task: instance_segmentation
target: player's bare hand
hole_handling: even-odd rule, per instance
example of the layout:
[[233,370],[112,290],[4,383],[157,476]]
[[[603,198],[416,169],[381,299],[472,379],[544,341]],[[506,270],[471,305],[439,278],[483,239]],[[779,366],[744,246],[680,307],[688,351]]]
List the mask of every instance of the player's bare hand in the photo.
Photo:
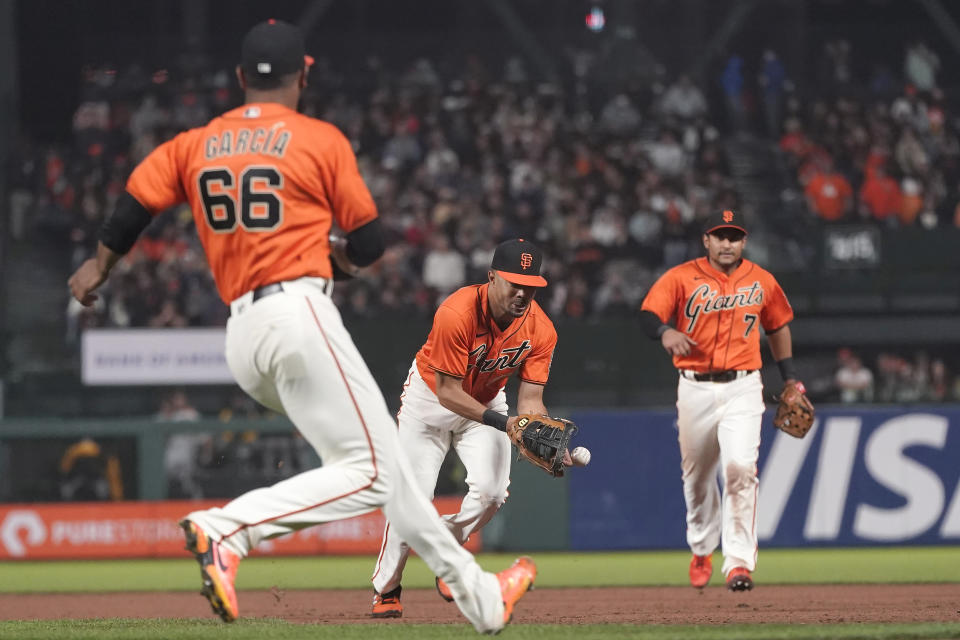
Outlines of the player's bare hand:
[[570,468],[574,464],[571,456],[569,450],[565,450],[563,456],[563,465]]
[[685,334],[675,329],[669,329],[662,334],[661,341],[664,349],[673,356],[684,356],[689,355],[691,351],[698,343]]
[[98,299],[98,295],[92,293],[106,280],[107,274],[102,271],[96,258],[92,258],[85,261],[70,278],[68,282],[72,294],[83,306],[90,306]]

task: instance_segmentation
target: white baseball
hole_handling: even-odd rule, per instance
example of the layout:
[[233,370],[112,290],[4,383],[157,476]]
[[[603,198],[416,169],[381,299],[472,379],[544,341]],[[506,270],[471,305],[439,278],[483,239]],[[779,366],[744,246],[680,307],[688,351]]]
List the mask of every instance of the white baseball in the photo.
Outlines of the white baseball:
[[571,451],[570,454],[572,460],[575,466],[584,466],[588,465],[591,459],[591,452],[586,447],[578,446]]

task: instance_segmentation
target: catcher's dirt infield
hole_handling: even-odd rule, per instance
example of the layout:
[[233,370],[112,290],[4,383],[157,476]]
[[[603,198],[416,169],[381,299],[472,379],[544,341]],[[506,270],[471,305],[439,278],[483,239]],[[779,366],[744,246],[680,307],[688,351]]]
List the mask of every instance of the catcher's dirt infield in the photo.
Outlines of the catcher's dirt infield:
[[[960,617],[960,584],[919,584],[911,585],[843,585],[761,586],[748,593],[732,593],[719,586],[700,591],[685,587],[587,588],[554,588],[534,590],[519,604],[514,621],[523,624],[551,623],[588,624],[598,623],[653,624],[821,623],[956,622]],[[113,594],[33,594],[0,596],[0,620],[91,618],[173,618],[208,617],[212,615],[206,602],[199,594],[171,592]],[[280,618],[291,622],[344,624],[372,622],[368,615],[372,592],[356,590],[312,590],[282,591],[277,590],[240,592],[240,615],[249,618]],[[411,589],[403,593],[404,617],[394,623],[453,623],[464,621],[453,604],[442,601],[433,589]]]

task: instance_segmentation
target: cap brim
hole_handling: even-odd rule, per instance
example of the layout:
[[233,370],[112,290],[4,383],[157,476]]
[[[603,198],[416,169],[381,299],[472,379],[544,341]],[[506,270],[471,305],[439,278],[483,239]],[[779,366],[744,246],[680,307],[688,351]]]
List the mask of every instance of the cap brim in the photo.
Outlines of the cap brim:
[[547,281],[542,276],[536,275],[525,275],[509,272],[499,271],[495,271],[498,275],[513,284],[525,286],[543,287],[547,285]]
[[709,234],[718,229],[727,228],[734,229],[740,231],[746,235],[747,233],[746,229],[740,226],[732,224],[720,224],[709,228],[704,231],[705,234]]

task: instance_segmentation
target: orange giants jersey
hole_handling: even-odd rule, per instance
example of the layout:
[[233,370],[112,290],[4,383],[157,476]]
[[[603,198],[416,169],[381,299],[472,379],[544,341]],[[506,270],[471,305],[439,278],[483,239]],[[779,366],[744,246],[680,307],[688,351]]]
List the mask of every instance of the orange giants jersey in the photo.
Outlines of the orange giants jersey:
[[187,131],[156,148],[131,174],[126,190],[154,215],[181,202],[188,202],[221,298],[227,303],[262,285],[307,276],[332,277],[328,237],[333,220],[347,233],[377,218],[376,207],[360,175],[350,143],[333,125],[308,117],[277,103],[249,103],[217,117],[205,126]]
[[793,319],[793,312],[783,291],[772,274],[746,259],[728,276],[713,268],[705,256],[679,265],[669,270],[652,286],[641,308],[654,313],[665,323],[675,320],[677,329],[697,342],[688,356],[673,356],[676,368],[705,372],[728,370],[751,370],[761,368],[759,326],[768,332],[781,328]]
[[418,372],[433,392],[437,391],[435,370],[462,379],[463,390],[484,405],[497,395],[513,372],[519,370],[520,380],[542,385],[547,382],[554,349],[557,341],[557,334],[552,323],[538,304],[532,300],[523,316],[514,319],[508,328],[501,331],[490,315],[488,305],[488,284],[464,287],[450,295],[437,310],[431,331],[425,344],[415,356]]

